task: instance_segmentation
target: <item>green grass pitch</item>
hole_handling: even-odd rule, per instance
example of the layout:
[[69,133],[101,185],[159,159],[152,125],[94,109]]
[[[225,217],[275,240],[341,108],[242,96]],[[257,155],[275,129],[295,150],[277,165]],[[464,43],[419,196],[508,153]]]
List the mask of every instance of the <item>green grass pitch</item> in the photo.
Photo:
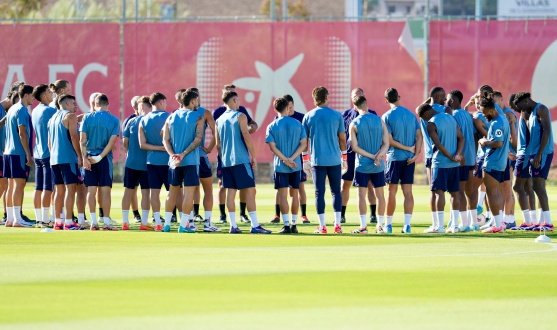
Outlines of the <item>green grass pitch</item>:
[[[507,233],[491,236],[468,234],[433,236],[418,234],[407,236],[400,234],[402,214],[395,214],[395,234],[391,236],[311,235],[316,223],[312,187],[308,185],[310,226],[301,226],[302,236],[267,236],[215,234],[188,234],[144,232],[63,232],[41,233],[39,229],[0,228],[0,329],[272,329],[526,329],[554,329],[557,321],[557,244],[535,244],[536,233]],[[429,222],[427,186],[415,186],[416,209],[413,230],[419,234]],[[270,185],[259,185],[257,195],[259,219],[263,224],[268,223],[274,211],[274,191]],[[358,226],[355,188],[348,207],[346,233]],[[117,184],[113,194],[112,219],[120,221],[121,184]],[[25,212],[32,217],[31,186],[26,193]],[[557,210],[557,189],[551,186],[549,192],[552,210]],[[332,223],[330,195],[327,195],[328,223]],[[276,232],[280,225],[267,225]],[[523,217],[517,212],[518,223]],[[550,235],[557,242],[557,234]]]

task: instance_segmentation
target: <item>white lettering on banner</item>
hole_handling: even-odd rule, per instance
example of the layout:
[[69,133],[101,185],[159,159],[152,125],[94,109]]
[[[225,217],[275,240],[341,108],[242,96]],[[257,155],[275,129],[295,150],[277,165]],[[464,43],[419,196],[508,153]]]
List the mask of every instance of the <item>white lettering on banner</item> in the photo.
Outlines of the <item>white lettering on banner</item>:
[[82,68],[78,74],[75,85],[75,91],[78,107],[84,112],[89,112],[89,104],[85,100],[83,93],[83,88],[84,82],[88,75],[94,72],[100,72],[104,77],[108,76],[108,67],[99,63],[89,63]]
[[499,0],[498,3],[497,14],[502,17],[527,17],[531,16],[544,17],[552,17],[557,16],[557,0]]
[[10,64],[12,65],[8,65],[8,69],[7,72],[4,86],[1,94],[0,97],[1,98],[5,97],[10,90],[13,83],[13,82],[18,81],[25,81],[25,79],[23,69],[23,64]]
[[48,83],[51,83],[57,80],[57,74],[60,73],[74,73],[74,66],[71,64],[51,64],[47,67],[49,67],[49,74]]

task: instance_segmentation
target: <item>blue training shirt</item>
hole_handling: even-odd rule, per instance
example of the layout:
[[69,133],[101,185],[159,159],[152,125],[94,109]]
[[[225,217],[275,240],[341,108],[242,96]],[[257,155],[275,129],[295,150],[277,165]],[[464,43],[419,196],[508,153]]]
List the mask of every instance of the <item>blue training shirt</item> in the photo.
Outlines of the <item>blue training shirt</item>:
[[[381,147],[383,142],[383,130],[381,118],[375,114],[367,113],[368,114],[361,115],[357,117],[352,121],[352,125],[357,129],[357,134],[358,146],[368,152],[373,154],[377,154]],[[385,167],[384,165],[384,161],[381,161],[380,165],[376,165],[374,160],[356,153],[355,164],[355,171],[361,173],[376,173],[383,172]]]
[[461,131],[464,139],[464,146],[463,150],[464,164],[466,166],[474,166],[476,158],[476,147],[474,135],[474,128],[473,119],[471,115],[464,109],[457,109],[453,111],[453,116],[456,120],[457,124]]
[[487,147],[486,150],[483,168],[488,171],[493,170],[504,171],[508,163],[510,132],[508,121],[506,119],[502,118],[504,115],[499,114],[489,122],[489,127],[487,136],[487,140],[492,141],[499,141],[504,143],[501,148],[493,148]]
[[[455,155],[458,147],[457,136],[457,129],[458,129],[456,120],[450,115],[443,112],[435,115],[428,121],[435,125],[437,133],[439,137],[439,142],[443,145],[450,155]],[[434,146],[432,158],[432,167],[443,168],[451,168],[461,166],[458,162],[453,161],[447,157]]]
[[341,164],[341,153],[338,138],[338,134],[345,133],[344,122],[340,113],[327,107],[318,107],[305,114],[302,124],[309,140],[309,144],[311,155],[311,162],[313,166],[337,166]]
[[[536,155],[540,149],[543,132],[543,128],[541,124],[541,120],[538,111],[540,109],[541,103],[537,103],[535,107],[530,115],[528,122],[528,127],[530,131],[530,142],[531,146],[530,155]],[[548,142],[542,151],[543,156],[544,155],[552,154],[554,151],[553,133],[550,130]],[[550,127],[552,122],[550,113],[548,113],[549,117]]]
[[[506,106],[503,110],[503,112],[505,115],[505,119],[507,119],[506,115],[509,114],[515,118],[514,125],[513,124],[515,131],[518,131],[518,122],[517,117],[514,111],[511,109],[507,107]],[[517,151],[512,145],[509,139],[509,149],[511,153],[516,154],[517,152]],[[509,128],[510,126],[510,121],[509,123]]]
[[57,111],[56,109],[45,105],[41,103],[33,109],[31,116],[31,120],[35,138],[33,152],[33,157],[36,159],[44,159],[50,157],[50,152],[48,146],[48,123],[49,121]]
[[[291,116],[289,117],[280,117],[269,124],[267,128],[265,142],[268,143],[275,143],[276,147],[287,157],[290,157],[298,149],[300,142],[307,138],[305,130],[300,122]],[[301,170],[301,162],[300,157],[295,158],[296,168],[292,169],[282,162],[277,155],[274,155],[274,171],[280,173],[289,173],[296,172]]]
[[[0,156],[2,156],[4,152],[6,136],[5,134],[6,134],[5,126],[1,126],[3,127],[0,127]],[[0,103],[0,119],[4,118],[6,115],[6,109]]]
[[[489,123],[483,112],[479,111],[477,111],[473,116],[474,119],[478,119],[482,122],[485,129],[487,131],[489,127]],[[484,158],[486,148],[478,144],[476,156],[478,158]],[[484,136],[479,136],[480,139]]]
[[530,132],[528,126],[528,122],[524,119],[521,116],[518,120],[517,141],[517,156],[527,156],[531,155],[531,151],[530,136]]
[[[139,125],[143,128],[144,133],[147,143],[156,146],[163,146],[162,139],[162,129],[169,115],[166,111],[156,110],[142,117]],[[147,164],[154,165],[168,165],[169,159],[169,154],[165,151],[157,151],[147,150]]]
[[[427,121],[420,119],[420,126],[422,131],[424,146],[424,155],[426,159],[434,157],[433,156],[433,143],[427,131]],[[439,104],[435,104],[431,106],[436,113],[445,113],[445,106]]]
[[[348,109],[343,112],[342,115],[344,123],[346,137],[347,145],[347,152],[349,153],[353,152],[351,148],[350,141],[350,136],[349,127],[351,123],[355,118],[359,116],[359,113],[357,109],[353,107],[353,108]],[[377,115],[377,114],[374,110],[368,109],[368,112]]]
[[29,143],[30,151],[32,142],[31,135],[31,118],[26,107],[20,102],[10,108],[7,113],[5,128],[5,142],[4,155],[19,155],[22,160],[22,165],[25,164],[26,155],[19,134],[19,126],[24,126]]
[[63,124],[63,120],[69,113],[69,111],[63,110],[57,110],[48,123],[48,137],[50,140],[51,145],[50,156],[50,165],[69,164],[78,164],[78,157],[72,144],[69,130]]
[[[99,110],[85,114],[81,123],[80,132],[87,134],[87,142],[86,146],[87,150],[87,154],[92,156],[99,155],[107,145],[111,137],[119,135],[120,124],[118,119],[107,110]],[[111,159],[112,157],[112,151],[111,150],[107,156]]]
[[[174,153],[181,153],[186,150],[188,146],[192,143],[196,136],[196,127],[199,120],[203,120],[203,118],[200,114],[199,110],[179,109],[170,115],[167,121],[168,128],[170,133],[170,143],[173,149]],[[184,166],[199,165],[199,148],[195,148],[192,152],[188,153],[182,160],[178,166]]]
[[128,138],[128,148],[126,158],[125,167],[136,170],[143,171],[147,170],[146,163],[147,165],[147,151],[140,148],[139,141],[139,125],[141,120],[143,116],[136,116],[129,119],[124,129],[123,133],[123,137]]
[[242,113],[239,111],[228,109],[216,120],[216,126],[220,141],[220,156],[222,163],[222,167],[230,167],[243,164],[250,164],[250,159],[249,154],[241,132],[239,121],[239,117]]
[[[395,106],[385,113],[382,118],[386,125],[387,129],[395,141],[396,141],[406,146],[414,146],[416,143],[416,130],[420,129],[416,116],[406,108],[402,106]],[[388,159],[394,161],[404,161],[414,157],[413,153],[390,146],[387,153]]]

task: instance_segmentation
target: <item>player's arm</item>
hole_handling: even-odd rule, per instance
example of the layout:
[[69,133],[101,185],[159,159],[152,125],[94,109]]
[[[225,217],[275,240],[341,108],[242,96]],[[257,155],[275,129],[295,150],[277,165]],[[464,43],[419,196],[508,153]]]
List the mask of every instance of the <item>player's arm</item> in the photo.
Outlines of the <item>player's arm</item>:
[[162,132],[163,133],[162,140],[163,146],[166,152],[171,156],[173,156],[175,153],[172,146],[170,142],[170,131],[168,126],[168,122],[165,122]]
[[414,153],[414,146],[406,146],[403,144],[395,140],[390,133],[388,133],[389,145],[397,149],[402,149],[400,150],[408,151]]
[[108,143],[103,150],[99,156],[102,158],[103,158],[109,154],[112,151],[113,147],[115,144],[118,137],[117,135],[112,135],[109,140]]
[[78,120],[76,115],[71,113],[66,116],[67,123],[67,127],[69,131],[70,135],[70,139],[75,152],[78,157],[78,166],[80,167],[82,166],[82,162],[81,157],[78,156],[81,154],[80,141],[79,135],[77,129],[77,124]]
[[437,132],[435,124],[429,122],[428,121],[427,126],[428,133],[433,143],[442,154],[448,158],[452,160],[453,160],[454,155],[451,155],[447,150],[441,143]]
[[304,139],[301,139],[298,147],[295,151],[290,157],[290,160],[294,161],[295,159],[301,155],[303,151],[307,149],[308,139],[306,138],[302,138]]
[[216,126],[215,121],[210,111],[206,110],[205,113],[205,120],[208,126],[212,133],[212,138],[208,146],[202,146],[204,149],[205,153],[209,154],[212,151],[216,144],[216,137],[215,139],[216,131]]
[[151,151],[161,151],[165,152],[166,150],[164,146],[160,146],[154,145],[147,143],[147,141],[144,129],[142,125],[139,125],[138,137],[139,141],[140,148],[144,150]]
[[[501,138],[493,138],[493,136],[497,136],[493,134],[489,134],[489,131],[487,135],[488,136],[492,136],[492,138],[492,139],[487,140],[489,139],[486,137],[481,138],[478,142],[478,143],[484,147],[487,147],[492,149],[501,148],[503,145],[503,139]],[[491,127],[490,130],[492,129]]]
[[258,124],[252,119],[251,119],[248,124],[249,134],[252,134],[256,132],[258,128]]
[[284,163],[288,166],[289,166],[290,162],[289,163],[289,158],[284,155],[278,148],[274,142],[268,142],[268,145],[271,151],[274,154]]
[[221,148],[221,143],[219,135],[218,130],[213,131],[216,133],[214,135],[215,139],[215,143],[217,150],[218,155],[220,156]]
[[359,146],[357,132],[357,128],[352,124],[350,124],[349,128],[351,139],[351,146],[353,151],[363,156],[374,160],[376,156],[366,151],[362,148]]
[[540,142],[540,146],[534,160],[533,164],[535,168],[539,168],[541,164],[541,160],[543,152],[545,148],[549,141],[550,134],[552,134],[552,130],[551,123],[548,108],[542,105],[538,108],[539,119],[543,130],[542,135]]
[[462,133],[461,129],[457,126],[457,149],[456,153],[454,157],[455,161],[460,162],[462,159],[462,153],[464,146],[465,142],[466,142]]
[[516,117],[509,113],[505,114],[509,123],[510,129],[510,142],[513,148],[516,150],[517,146],[517,138],[516,121]]
[[29,146],[29,138],[26,131],[26,126],[22,125],[18,125],[18,134],[22,145],[26,155],[27,160],[26,165],[28,166],[32,166],[33,162],[33,160],[31,152]]
[[180,155],[182,158],[184,157],[193,151],[198,148],[201,143],[204,132],[204,117],[199,117],[196,124],[196,132],[194,140],[190,144]]
[[250,155],[250,159],[251,165],[255,167],[256,165],[255,151],[251,138],[249,130],[246,116],[244,114],[240,114],[238,118],[239,123],[240,125],[241,133],[247,148]]
[[485,126],[484,125],[483,121],[478,118],[473,118],[474,126],[479,133],[484,137],[488,136],[487,135],[487,130]]
[[385,123],[382,121],[381,120],[383,132],[382,143],[382,145],[378,153],[380,156],[379,158],[384,158],[390,146],[390,137],[391,137],[389,133]]
[[87,133],[82,130],[80,134],[80,146],[82,162],[83,166],[85,169],[89,170],[91,169],[91,165],[89,160],[88,159],[87,151],[86,147],[88,139]]

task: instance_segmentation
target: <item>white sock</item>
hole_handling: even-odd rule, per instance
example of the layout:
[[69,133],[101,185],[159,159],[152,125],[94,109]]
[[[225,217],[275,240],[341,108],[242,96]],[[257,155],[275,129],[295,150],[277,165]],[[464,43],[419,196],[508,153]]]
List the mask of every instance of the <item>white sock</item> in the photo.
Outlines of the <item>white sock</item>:
[[291,221],[292,225],[296,225],[296,223],[298,216],[297,214],[292,214],[291,219]]
[[381,226],[383,226],[383,225],[385,222],[385,216],[383,215],[379,215],[377,218],[377,224]]
[[207,222],[208,220],[210,224],[212,216],[212,211],[205,211],[204,214],[204,218]]
[[42,221],[43,221],[42,218],[42,209],[40,208],[35,208],[34,211],[35,215],[35,219],[37,222]]
[[13,222],[15,218],[14,219],[13,207],[6,207],[7,221],[9,222]]
[[469,227],[470,225],[470,220],[469,216],[468,211],[462,211],[460,212],[461,226],[464,227]]
[[97,218],[96,213],[90,213],[91,220],[91,224],[93,225],[97,225]]
[[393,216],[387,216],[386,219],[386,224],[388,225],[392,225],[392,222]]
[[84,213],[78,213],[78,223],[79,225],[83,225],[84,221],[85,221],[85,217]]
[[282,214],[282,219],[285,226],[289,226],[290,224],[290,218],[289,214]]
[[433,228],[437,228],[438,226],[438,220],[437,213],[436,211],[432,211],[432,226]]
[[438,224],[438,228],[444,228],[445,224],[444,219],[444,211],[438,211],[437,214]]
[[73,219],[65,219],[64,224],[67,225],[71,225],[73,223]]
[[248,211],[251,222],[251,227],[254,228],[258,227],[259,225],[257,217],[257,212],[255,211],[251,211],[253,212],[249,212]]
[[230,212],[229,210],[229,216],[231,228],[233,228],[237,227],[236,221],[235,212]]
[[469,215],[471,224],[477,225],[476,224],[478,223],[477,216],[477,210],[475,209],[471,209],[473,210],[468,210]]
[[146,225],[148,224],[148,220],[149,210],[142,210],[141,219],[141,223],[142,225]]
[[[182,215],[180,219],[180,226],[184,228],[185,228],[190,225],[189,224],[191,218],[190,215],[186,215],[185,213],[182,213]],[[170,212],[170,213],[172,217],[172,212]],[[165,218],[165,222],[166,224],[166,220]]]
[[505,223],[511,223],[511,224],[515,222],[515,216],[513,215],[505,215]]
[[21,215],[21,206],[14,206],[13,208],[13,212],[14,218],[16,221],[20,221],[22,220]]
[[367,227],[367,223],[366,214],[360,214],[360,226],[361,228],[365,228]]
[[532,224],[538,224],[537,220],[536,211],[534,210],[530,210],[530,220]]
[[340,226],[341,224],[341,212],[334,212],[335,222],[335,226]]
[[129,224],[129,210],[122,210],[122,222],[125,224]]
[[[542,224],[542,218],[543,212],[541,208],[539,208],[537,214],[537,222],[538,224]],[[18,219],[22,218],[21,217],[21,213],[19,212],[18,211],[17,216],[19,217]],[[21,206],[20,209],[21,211]],[[15,205],[14,208],[15,209]],[[14,211],[15,214],[15,210]]]
[[43,206],[42,211],[42,218],[41,218],[43,222],[48,222],[50,219],[50,208],[44,208]]
[[451,210],[451,216],[452,224],[453,228],[459,227],[458,226],[459,222],[460,212],[459,210]]
[[154,217],[156,225],[161,225],[161,223],[160,212],[154,212]]
[[105,226],[111,226],[111,224],[110,217],[105,217],[107,216],[103,217],[103,222]]
[[55,212],[54,207],[55,206],[51,205],[49,216],[49,220],[52,221],[54,221],[55,216]]
[[325,219],[325,214],[318,214],[318,218],[320,227],[324,227],[326,226]]
[[[165,212],[164,221],[164,225],[167,226],[167,225],[169,226],[171,225],[171,221],[173,214],[172,212]],[[181,216],[180,219],[182,218]]]
[[547,211],[543,211],[543,222],[547,225],[551,225],[552,223],[551,215],[549,210]]
[[524,223],[526,224],[530,224],[531,222],[530,214],[530,210],[522,210],[523,218]]
[[412,214],[404,214],[404,225],[408,225],[408,227],[411,223]]
[[58,225],[63,225],[64,221],[63,219],[59,218],[55,218],[55,224]]
[[494,226],[496,227],[500,227],[503,221],[503,217],[504,217],[502,213],[497,214],[499,215],[494,216]]
[[483,206],[486,194],[486,192],[482,191],[480,191],[479,194],[478,202],[478,206]]
[[486,214],[486,218],[490,218],[489,219],[493,218],[493,215],[491,211],[487,211]]

